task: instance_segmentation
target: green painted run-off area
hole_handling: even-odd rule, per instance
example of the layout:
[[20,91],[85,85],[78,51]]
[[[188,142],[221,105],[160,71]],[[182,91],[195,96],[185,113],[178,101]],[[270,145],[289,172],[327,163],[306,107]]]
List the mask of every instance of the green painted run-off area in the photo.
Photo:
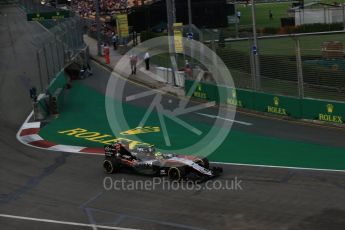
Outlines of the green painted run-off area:
[[[220,162],[248,164],[282,166],[312,168],[345,170],[345,153],[344,149],[325,146],[311,143],[281,139],[273,137],[262,136],[247,132],[243,132],[232,130],[223,143],[216,151],[209,156],[210,160]],[[76,82],[66,96],[63,110],[57,118],[42,128],[40,134],[44,139],[50,141],[61,144],[78,146],[93,147],[104,147],[102,141],[98,140],[91,141],[86,138],[78,138],[72,135],[71,136],[57,132],[79,128],[92,132],[99,132],[100,135],[106,135],[108,140],[114,136],[109,126],[105,110],[105,97],[102,93]],[[173,148],[185,147],[195,143],[201,138],[168,119],[166,119],[167,127]],[[142,107],[138,105],[124,104],[114,100],[117,106],[123,106],[124,112],[128,123],[131,128],[135,128],[139,123],[147,108]],[[162,132],[149,133],[139,134],[140,138],[146,142],[154,144],[158,147],[163,147],[165,144]],[[207,124],[185,118],[185,121],[203,132],[207,132],[211,127]],[[155,113],[148,118],[147,126],[159,126],[159,121]],[[121,135],[116,136],[131,139],[130,135],[125,136]]]

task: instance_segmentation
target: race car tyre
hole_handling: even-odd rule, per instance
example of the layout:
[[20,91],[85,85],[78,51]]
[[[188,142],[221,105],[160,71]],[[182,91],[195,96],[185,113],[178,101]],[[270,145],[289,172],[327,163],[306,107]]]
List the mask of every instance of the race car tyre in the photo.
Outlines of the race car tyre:
[[105,161],[104,159],[103,165],[104,169],[107,174],[111,174],[116,172],[116,169],[114,164],[111,160],[107,159]]
[[170,180],[177,181],[181,181],[179,180],[183,179],[185,172],[184,168],[180,167],[170,167],[168,171],[168,176]]

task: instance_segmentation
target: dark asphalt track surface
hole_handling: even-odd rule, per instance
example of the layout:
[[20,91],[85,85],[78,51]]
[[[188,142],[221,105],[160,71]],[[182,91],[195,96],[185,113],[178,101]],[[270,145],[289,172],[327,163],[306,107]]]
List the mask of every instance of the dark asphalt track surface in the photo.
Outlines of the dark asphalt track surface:
[[[27,93],[16,79],[25,70],[33,71],[30,75],[33,82],[39,81],[34,73],[32,55],[33,49],[29,43],[20,43],[20,38],[24,36],[26,41],[31,39],[30,34],[43,32],[35,23],[23,23],[23,17],[16,8],[1,8],[0,63],[1,98],[0,105],[0,229],[98,229],[89,227],[74,226],[15,219],[1,217],[1,214],[83,223],[145,229],[282,229],[286,230],[311,229],[343,229],[345,225],[345,173],[252,167],[226,166],[224,174],[218,181],[224,183],[237,177],[241,182],[242,190],[218,190],[168,191],[160,187],[150,191],[143,190],[135,191],[114,190],[106,191],[103,186],[104,173],[101,168],[102,157],[44,151],[24,146],[16,140],[15,135],[31,109]],[[340,130],[316,127],[240,114],[236,119],[256,123],[256,127],[251,131],[267,135],[281,136],[286,138],[308,140],[334,146],[344,146],[344,133]],[[108,77],[106,71],[94,65],[94,76],[85,82],[101,89],[105,81],[99,79]],[[151,180],[144,177],[124,174],[112,175],[113,180],[123,178],[136,181]],[[9,30],[17,36],[10,39]],[[11,21],[3,18],[5,12]]]

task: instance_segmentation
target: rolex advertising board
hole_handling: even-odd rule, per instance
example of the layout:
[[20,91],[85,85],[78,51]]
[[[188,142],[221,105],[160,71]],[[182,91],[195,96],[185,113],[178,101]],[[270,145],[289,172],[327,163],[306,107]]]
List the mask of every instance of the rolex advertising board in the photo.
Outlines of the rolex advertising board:
[[296,118],[301,118],[301,108],[300,99],[291,97],[275,95],[268,94],[262,93],[254,93],[255,110],[261,111],[283,116],[290,116]]
[[[219,103],[221,104],[225,104],[243,108],[253,109],[253,92],[248,90],[236,89],[223,86],[219,86],[219,91],[225,93],[221,94],[220,93]],[[226,99],[220,95],[227,95]]]
[[316,120],[329,122],[341,124],[345,122],[345,103],[343,103],[327,101],[311,99],[303,99],[303,117],[307,119],[311,119]]
[[[194,84],[196,84],[196,86],[194,92],[192,93],[192,97],[204,100],[213,101],[219,102],[218,101],[218,95],[217,86],[211,84],[207,84],[199,82]],[[187,94],[195,82],[190,80],[189,80],[185,80],[185,88]]]

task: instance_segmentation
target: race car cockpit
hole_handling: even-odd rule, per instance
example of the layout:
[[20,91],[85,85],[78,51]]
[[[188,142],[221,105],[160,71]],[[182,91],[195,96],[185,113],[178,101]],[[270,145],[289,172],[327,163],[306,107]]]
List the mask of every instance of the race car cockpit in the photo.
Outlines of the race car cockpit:
[[142,160],[151,159],[155,159],[156,157],[156,151],[154,146],[153,145],[147,146],[149,145],[139,145],[141,146],[137,146],[133,152],[137,158]]
[[111,157],[116,156],[114,157],[120,158],[124,158],[128,160],[136,160],[136,157],[129,151],[129,147],[122,143],[118,142],[104,147],[105,151],[105,155]]

